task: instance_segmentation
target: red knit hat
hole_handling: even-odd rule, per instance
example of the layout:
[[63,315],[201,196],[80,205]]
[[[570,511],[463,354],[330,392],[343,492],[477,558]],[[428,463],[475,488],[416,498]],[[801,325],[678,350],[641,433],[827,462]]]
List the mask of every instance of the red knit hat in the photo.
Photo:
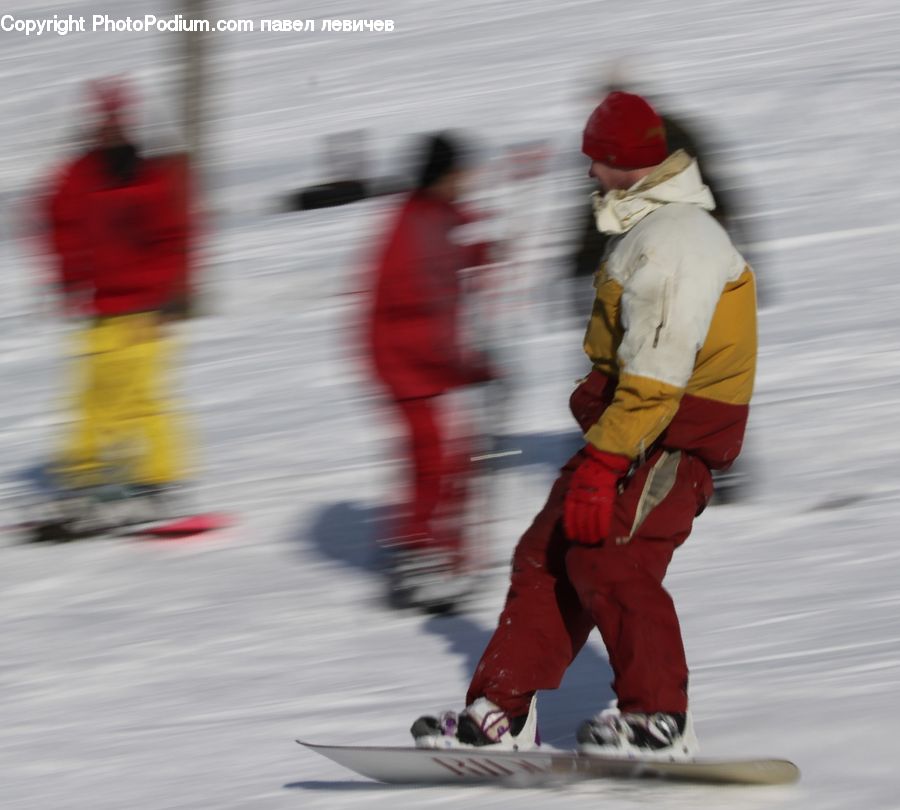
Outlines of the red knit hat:
[[617,91],[610,93],[591,115],[584,130],[582,152],[592,159],[615,168],[628,169],[643,168],[656,165],[664,161],[668,154],[664,125],[662,119],[644,99],[636,95]]

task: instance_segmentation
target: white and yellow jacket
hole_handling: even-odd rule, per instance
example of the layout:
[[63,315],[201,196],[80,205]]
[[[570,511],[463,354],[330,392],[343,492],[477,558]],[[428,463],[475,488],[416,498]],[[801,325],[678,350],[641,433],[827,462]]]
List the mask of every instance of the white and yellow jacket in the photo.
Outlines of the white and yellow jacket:
[[584,437],[597,448],[636,459],[656,445],[693,452],[714,468],[727,467],[740,451],[754,380],[757,348],[755,277],[731,242],[727,234],[709,213],[716,205],[692,158],[679,150],[631,189],[594,196],[598,229],[615,237],[595,278],[596,298],[583,346],[597,375],[613,380],[614,395],[598,421],[587,429]]

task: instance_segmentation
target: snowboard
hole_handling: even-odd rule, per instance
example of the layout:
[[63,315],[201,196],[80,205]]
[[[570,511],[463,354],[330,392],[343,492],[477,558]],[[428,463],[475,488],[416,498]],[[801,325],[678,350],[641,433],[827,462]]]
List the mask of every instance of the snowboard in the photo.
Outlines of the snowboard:
[[115,526],[98,526],[82,528],[73,528],[63,522],[53,522],[41,523],[28,521],[6,527],[10,531],[19,535],[24,542],[55,544],[105,538],[127,538],[139,540],[185,540],[203,536],[229,527],[235,523],[234,518],[226,513],[210,513],[195,514],[154,523],[133,525],[127,524]]
[[695,759],[687,761],[659,761],[601,756],[545,747],[526,751],[487,751],[475,749],[426,749],[411,747],[352,746],[319,745],[296,740],[300,744],[358,774],[380,782],[407,785],[442,785],[476,783],[492,783],[533,786],[589,779],[657,779],[701,784],[738,785],[787,785],[799,780],[800,771],[792,762],[781,759]]
[[234,521],[231,516],[225,513],[199,513],[141,527],[125,532],[128,536],[147,539],[167,540],[188,539],[226,528],[232,525]]
[[38,465],[24,472],[18,487],[20,491],[18,508],[23,519],[5,527],[25,542],[54,544],[96,538],[125,537],[144,539],[185,539],[222,529],[234,523],[234,519],[227,513],[211,512],[186,513],[184,503],[147,492],[147,488],[113,483],[81,489],[67,488],[47,465]]
[[226,529],[234,523],[230,515],[223,512],[202,512],[195,515],[189,515],[149,526],[143,526],[128,534],[132,537],[144,538],[146,540],[186,540],[223,529]]

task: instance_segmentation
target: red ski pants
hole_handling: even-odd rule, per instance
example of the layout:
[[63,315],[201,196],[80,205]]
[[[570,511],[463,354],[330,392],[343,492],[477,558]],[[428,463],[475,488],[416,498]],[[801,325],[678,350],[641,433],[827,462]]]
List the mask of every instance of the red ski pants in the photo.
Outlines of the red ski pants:
[[407,505],[396,529],[397,541],[411,547],[435,546],[461,552],[462,525],[465,502],[468,462],[461,437],[452,436],[441,398],[436,396],[395,401],[407,429],[408,439],[409,479]]
[[[703,462],[688,453],[658,449],[632,474],[616,501],[611,534],[616,539],[596,546],[569,542],[562,527],[563,502],[573,473],[584,457],[579,452],[563,467],[546,504],[520,540],[514,553],[510,586],[498,626],[475,671],[466,699],[468,704],[483,695],[516,717],[527,712],[534,691],[556,689],[593,628],[597,626],[607,649],[620,711],[679,712],[686,711],[688,671],[678,620],[672,599],[661,584],[674,551],[689,535],[693,520],[712,494],[711,474]],[[590,390],[579,390],[573,397],[573,412],[578,404],[591,399]],[[603,411],[599,398],[587,411]]]

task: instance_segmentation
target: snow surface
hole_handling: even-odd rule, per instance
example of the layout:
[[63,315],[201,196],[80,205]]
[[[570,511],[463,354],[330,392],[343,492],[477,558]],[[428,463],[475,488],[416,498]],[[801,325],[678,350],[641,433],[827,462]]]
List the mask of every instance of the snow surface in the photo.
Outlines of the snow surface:
[[[394,18],[395,34],[248,34],[216,36],[213,143],[206,159],[219,225],[208,247],[207,316],[184,326],[180,389],[196,430],[202,465],[196,495],[205,505],[239,512],[240,528],[219,539],[185,544],[102,541],[38,549],[3,540],[0,579],[0,806],[12,808],[416,808],[427,806],[614,808],[897,808],[900,552],[898,544],[900,335],[896,322],[900,162],[900,11],[895,0],[698,0],[692,2],[592,0],[330,2],[216,3],[222,17]],[[744,192],[756,263],[768,303],[761,314],[759,375],[747,448],[755,485],[750,500],[708,509],[673,562],[668,582],[679,606],[692,669],[692,697],[699,735],[708,755],[784,755],[800,764],[804,779],[791,789],[731,789],[593,783],[552,790],[396,789],[374,785],[294,745],[294,737],[337,743],[404,744],[410,720],[426,710],[460,706],[467,681],[503,602],[506,559],[576,437],[566,410],[567,395],[584,366],[558,275],[585,168],[577,156],[578,135],[606,66],[626,57],[628,75],[675,110],[711,123],[722,167]],[[472,130],[495,153],[512,143],[544,138],[554,146],[552,170],[526,194],[510,193],[531,238],[518,256],[525,275],[507,312],[506,349],[516,375],[504,429],[524,454],[484,480],[485,554],[492,571],[473,611],[459,618],[431,618],[385,610],[372,564],[371,532],[399,474],[389,455],[394,432],[359,362],[360,271],[383,214],[384,201],[301,215],[274,215],[278,195],[320,176],[321,137],[330,132],[364,127],[377,168],[387,172],[411,133],[446,126]],[[13,521],[23,472],[49,456],[60,426],[71,325],[59,321],[38,282],[42,265],[19,234],[23,200],[61,155],[82,79],[123,71],[170,100],[174,72],[172,35],[111,34],[32,38],[2,32],[0,56],[0,327],[3,388],[0,467],[2,521]],[[541,734],[556,745],[571,744],[576,723],[608,700],[610,672],[596,640],[573,666],[561,690],[541,698]],[[21,16],[95,12],[90,2],[11,3],[4,10]],[[122,1],[115,14],[164,13],[144,2]]]

